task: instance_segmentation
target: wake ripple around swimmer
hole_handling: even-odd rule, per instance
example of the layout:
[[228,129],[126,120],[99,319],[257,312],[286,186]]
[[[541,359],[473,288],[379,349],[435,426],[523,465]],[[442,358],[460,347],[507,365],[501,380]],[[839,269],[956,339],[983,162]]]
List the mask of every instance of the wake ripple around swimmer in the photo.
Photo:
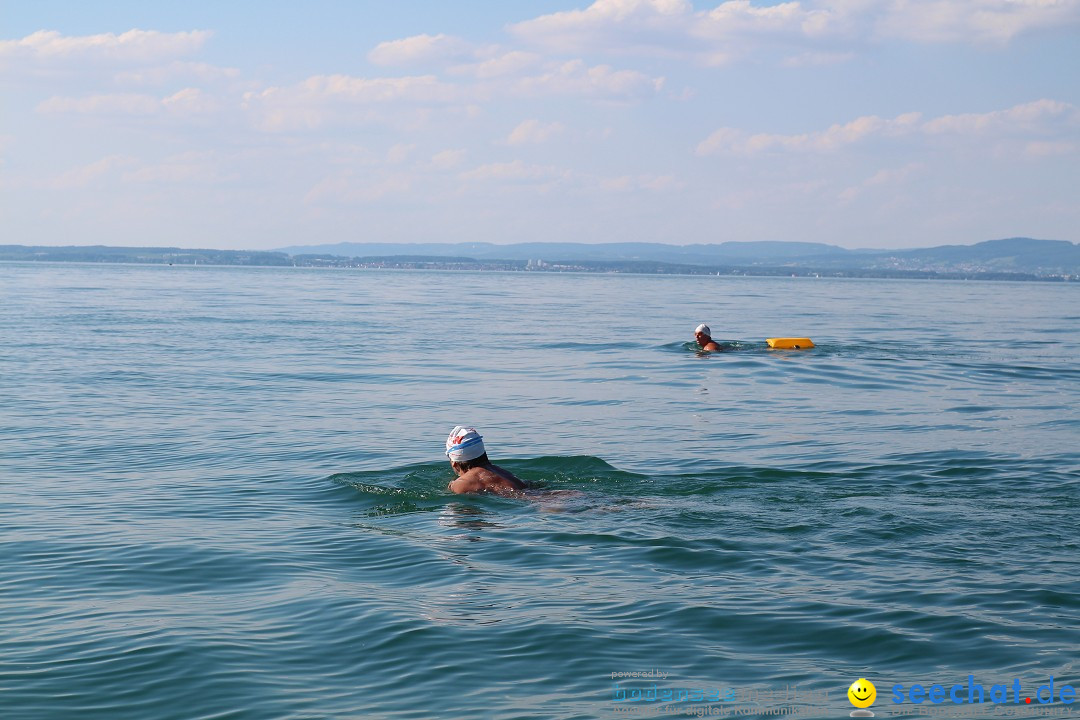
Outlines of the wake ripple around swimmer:
[[360,500],[372,515],[405,513],[439,509],[452,500],[495,505],[533,500],[550,504],[560,502],[566,505],[572,501],[580,508],[603,503],[607,500],[591,500],[582,490],[605,497],[618,492],[631,495],[633,488],[647,482],[647,476],[619,470],[598,458],[589,456],[502,460],[498,462],[523,480],[529,486],[524,498],[506,498],[495,496],[461,496],[448,491],[447,484],[454,478],[446,463],[426,463],[387,470],[339,473],[329,477],[330,482],[356,490]]
[[[335,504],[361,504],[378,514],[440,509],[450,502],[471,502],[506,507],[520,505],[523,499],[579,498],[582,506],[610,504],[614,500],[640,501],[650,499],[666,503],[693,498],[722,499],[747,490],[760,494],[773,485],[797,496],[811,491],[820,498],[868,495],[889,496],[897,493],[930,492],[946,495],[969,493],[981,487],[984,499],[997,498],[1005,486],[1012,491],[1041,492],[1054,496],[1080,485],[1072,466],[1063,466],[1060,460],[1041,460],[988,453],[941,452],[899,453],[875,463],[821,461],[798,468],[765,466],[715,465],[681,471],[648,474],[623,471],[594,456],[581,456],[499,460],[498,464],[514,472],[529,486],[525,498],[454,494],[445,487],[453,477],[445,463],[425,463],[382,470],[337,473],[327,478],[334,487],[354,491],[352,495],[331,491]],[[318,493],[320,482],[306,488]],[[322,484],[323,493],[332,489]]]

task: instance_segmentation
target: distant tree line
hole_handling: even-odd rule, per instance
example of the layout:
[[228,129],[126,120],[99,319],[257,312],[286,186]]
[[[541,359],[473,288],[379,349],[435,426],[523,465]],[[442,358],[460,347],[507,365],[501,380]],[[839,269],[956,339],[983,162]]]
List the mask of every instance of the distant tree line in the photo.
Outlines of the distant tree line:
[[847,268],[789,265],[705,265],[644,260],[546,260],[539,262],[520,260],[478,259],[460,256],[406,255],[345,257],[329,254],[290,254],[277,251],[220,250],[142,247],[78,246],[61,247],[0,245],[0,261],[110,263],[176,265],[271,266],[448,270],[497,271],[624,273],[641,274],[756,276],[791,276],[845,278],[962,279],[1028,281],[1059,281],[1080,279],[1076,276],[981,270],[922,270],[891,268]]
[[47,247],[40,246],[2,245],[0,249],[0,260],[14,261],[65,262],[158,264],[192,265],[196,264],[262,266],[290,266],[295,263],[287,253],[269,251],[238,251],[222,250],[140,247],[80,246]]

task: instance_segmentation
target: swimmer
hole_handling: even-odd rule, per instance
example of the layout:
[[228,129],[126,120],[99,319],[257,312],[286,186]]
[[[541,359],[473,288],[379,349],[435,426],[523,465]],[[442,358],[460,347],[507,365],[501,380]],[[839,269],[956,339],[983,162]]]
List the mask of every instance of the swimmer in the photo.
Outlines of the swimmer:
[[721,351],[720,347],[711,337],[711,330],[706,324],[702,323],[694,331],[696,340],[702,351],[706,352]]
[[492,464],[486,453],[481,435],[474,428],[458,426],[452,430],[446,442],[446,455],[450,459],[452,467],[459,477],[449,483],[448,489],[455,493],[493,493],[505,495],[516,495],[525,489],[524,483],[510,472]]

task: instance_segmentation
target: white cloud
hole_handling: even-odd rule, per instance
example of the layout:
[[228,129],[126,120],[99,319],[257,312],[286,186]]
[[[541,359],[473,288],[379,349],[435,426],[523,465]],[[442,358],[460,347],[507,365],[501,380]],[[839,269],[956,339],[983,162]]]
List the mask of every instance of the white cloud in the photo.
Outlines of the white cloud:
[[585,9],[557,12],[509,26],[510,32],[525,42],[557,52],[581,52],[581,48],[614,53],[690,57],[706,65],[724,65],[745,55],[786,46],[803,49],[794,55],[784,51],[781,62],[787,66],[842,61],[868,41],[893,38],[922,43],[1006,43],[1017,35],[1036,30],[1080,23],[1080,0],[804,0],[769,4],[730,0],[698,10],[686,0],[597,0]]
[[686,18],[693,12],[693,6],[686,0],[598,0],[584,10],[572,10],[554,13],[510,26],[510,31],[519,38],[545,46],[556,51],[578,51],[583,47],[599,47],[616,45],[628,35],[662,35],[666,32],[684,30]]
[[515,50],[497,53],[478,61],[458,64],[448,68],[448,73],[462,75],[470,75],[480,79],[497,78],[521,73],[529,69],[539,66],[543,60],[542,56],[534,53]]
[[226,179],[221,173],[214,154],[202,152],[187,152],[167,158],[159,163],[147,165],[124,173],[122,179],[126,182],[144,184],[200,184],[216,183]]
[[730,152],[737,152],[738,148],[744,144],[747,135],[744,131],[734,128],[722,127],[712,133],[696,146],[696,154],[700,156]]
[[333,122],[374,122],[398,119],[402,106],[421,108],[432,105],[445,105],[467,97],[464,89],[441,81],[432,75],[370,78],[341,75],[311,77],[295,86],[272,87],[243,94],[242,108],[251,113],[255,124],[267,131],[311,130]]
[[400,164],[405,162],[416,148],[415,144],[398,143],[389,148],[386,154],[386,161],[390,164]]
[[312,99],[335,98],[364,103],[376,103],[402,101],[423,102],[448,102],[456,98],[456,88],[441,82],[433,75],[367,78],[342,75],[312,76],[299,85],[289,89],[271,88],[262,92],[261,97],[269,97],[279,94],[288,94],[297,99]]
[[686,0],[598,0],[585,9],[549,14],[511,26],[509,30],[523,41],[557,52],[580,52],[581,48],[620,54],[689,58],[701,64],[713,66],[725,65],[751,52],[763,44],[790,43],[801,46],[823,34],[829,25],[828,12],[799,2],[787,2],[770,5],[756,5],[746,0],[729,0],[707,9],[697,10]]
[[434,35],[423,34],[381,43],[368,53],[368,59],[374,64],[382,66],[405,66],[444,61],[470,56],[475,52],[470,44],[459,38],[442,34]]
[[199,183],[216,182],[223,179],[213,153],[189,152],[172,156],[157,163],[143,164],[135,157],[124,155],[110,155],[91,163],[73,168],[49,180],[44,184],[46,188],[63,190],[85,188],[109,177],[127,183]]
[[444,81],[433,75],[370,78],[344,75],[320,75],[291,86],[270,87],[245,93],[241,105],[258,127],[268,131],[314,130],[329,124],[380,122],[399,126],[416,126],[428,122],[433,110],[475,117],[481,110],[476,102],[513,97],[577,96],[596,99],[627,100],[657,93],[665,80],[634,71],[614,69],[607,65],[590,66],[579,60],[548,64],[539,74],[453,83]]
[[1080,129],[1080,110],[1071,104],[1045,99],[1002,110],[979,114],[945,115],[922,123],[920,113],[908,113],[889,120],[874,116],[861,117],[848,123],[835,125],[823,131],[789,134],[750,133],[734,128],[719,128],[695,148],[698,155],[725,154],[751,154],[775,150],[810,152],[831,152],[872,137],[932,136],[957,135],[966,138],[1052,136],[1065,135],[1074,139]]
[[542,74],[519,78],[514,84],[514,93],[530,96],[559,95],[576,95],[593,97],[624,98],[638,97],[655,93],[662,89],[664,82],[663,77],[652,77],[633,70],[616,70],[606,65],[588,66],[581,60],[572,60],[552,66]]
[[557,12],[512,25],[508,29],[517,37],[558,52],[579,52],[583,48],[670,53],[665,44],[657,39],[687,33],[687,20],[692,17],[693,6],[686,0],[598,0],[585,9]]
[[542,64],[543,57],[535,53],[493,45],[477,46],[454,36],[424,34],[378,44],[367,56],[373,64],[384,66],[408,66],[427,65],[436,66],[452,75],[465,75],[480,79],[489,79],[518,74]]
[[89,186],[96,180],[120,168],[129,166],[137,162],[133,157],[121,155],[111,155],[91,163],[73,168],[46,182],[45,186],[52,189],[77,189]]
[[1071,141],[1033,141],[1026,144],[1025,150],[1028,155],[1036,157],[1048,157],[1069,155],[1080,151],[1080,143]]
[[659,192],[683,188],[684,184],[672,175],[652,176],[638,176],[638,184],[640,188],[647,190]]
[[865,181],[865,186],[873,186],[886,185],[904,181],[923,168],[923,163],[913,162],[905,165],[899,168],[887,169],[882,169]]
[[880,170],[857,186],[849,187],[839,193],[838,199],[845,203],[853,201],[866,190],[875,187],[896,185],[903,183],[921,171],[924,167],[922,163],[913,162],[898,168],[888,168]]
[[125,85],[145,85],[156,86],[179,80],[195,80],[205,83],[209,83],[225,80],[235,80],[241,75],[238,68],[221,67],[199,62],[174,61],[170,64],[138,69],[118,73],[115,77],[116,82]]
[[185,88],[170,96],[163,99],[162,104],[165,110],[173,114],[192,116],[212,113],[218,109],[218,103],[216,99],[209,96],[196,88]]
[[882,35],[929,43],[946,42],[1007,42],[1017,35],[1038,29],[1051,28],[1080,21],[1080,4],[1075,0],[923,0],[919,2],[908,0],[893,0],[885,4],[875,24],[877,32]]
[[542,54],[492,45],[473,45],[460,38],[443,34],[435,35],[424,34],[378,44],[369,54],[369,60],[378,65],[401,66],[432,65],[448,75],[472,79],[477,82],[469,86],[476,96],[489,98],[508,92],[532,96],[553,95],[630,96],[660,88],[663,78],[653,78],[632,70],[617,70],[608,65],[589,66],[582,59],[546,59]]
[[98,57],[116,60],[135,61],[151,61],[190,53],[200,49],[213,33],[206,31],[197,31],[170,33],[133,29],[119,34],[109,33],[84,36],[65,36],[56,31],[38,31],[21,39],[0,41],[0,58],[31,58],[43,60],[75,58],[82,59]]
[[714,40],[750,34],[809,34],[821,32],[824,25],[826,12],[805,7],[799,2],[787,2],[769,6],[755,6],[747,0],[727,0],[711,10],[696,14],[695,21],[690,27],[691,35]]
[[762,133],[750,134],[734,128],[720,128],[698,145],[696,151],[699,156],[721,153],[750,154],[777,149],[797,151],[826,152],[833,151],[875,135],[901,135],[910,132],[916,125],[920,117],[920,113],[909,113],[890,120],[874,116],[864,116],[844,124],[837,124],[823,131],[789,135]]
[[186,88],[164,98],[144,94],[104,94],[73,98],[57,96],[44,101],[37,106],[38,111],[44,113],[68,113],[94,115],[118,115],[149,116],[161,114],[168,114],[174,116],[194,116],[206,114],[215,111],[218,107],[217,102],[197,88]]
[[535,144],[543,143],[564,131],[565,127],[562,123],[556,122],[546,124],[536,119],[530,119],[519,124],[512,130],[505,142],[510,145]]
[[151,115],[160,111],[162,107],[160,98],[143,94],[102,94],[78,98],[54,97],[42,102],[37,107],[37,111],[45,113],[110,114],[139,115]]
[[927,133],[934,134],[952,133],[969,134],[993,132],[1030,132],[1045,128],[1048,124],[1059,123],[1076,126],[1080,124],[1080,112],[1076,107],[1066,103],[1047,99],[1015,106],[1009,109],[979,114],[966,114],[942,116],[926,123],[923,128]]
[[429,164],[432,169],[440,171],[450,170],[460,165],[464,160],[468,152],[463,149],[451,149],[439,152],[431,157]]

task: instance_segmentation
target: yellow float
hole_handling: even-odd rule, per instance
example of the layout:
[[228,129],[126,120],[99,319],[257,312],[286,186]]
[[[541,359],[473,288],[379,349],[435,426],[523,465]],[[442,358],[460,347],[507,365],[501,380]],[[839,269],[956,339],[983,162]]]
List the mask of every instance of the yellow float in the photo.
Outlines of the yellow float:
[[816,347],[810,338],[766,338],[769,348],[782,349],[806,349]]

